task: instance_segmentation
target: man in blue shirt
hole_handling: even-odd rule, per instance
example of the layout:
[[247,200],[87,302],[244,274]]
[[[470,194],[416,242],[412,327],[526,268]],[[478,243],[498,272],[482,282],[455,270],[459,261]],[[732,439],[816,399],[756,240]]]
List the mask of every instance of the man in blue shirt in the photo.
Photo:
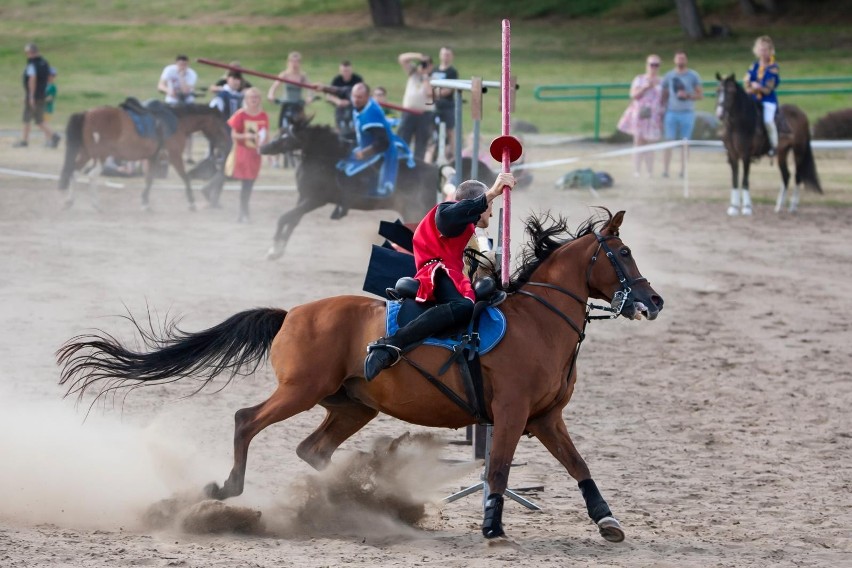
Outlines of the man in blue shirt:
[[[700,75],[687,67],[688,60],[685,52],[681,51],[676,53],[674,58],[675,68],[667,73],[662,79],[662,103],[666,110],[664,121],[664,135],[667,140],[674,140],[691,139],[695,118],[694,104],[696,100],[703,98],[703,93]],[[664,150],[664,166],[663,177],[668,177],[672,151],[670,147]],[[680,176],[683,177],[685,169],[685,152],[682,151]]]
[[371,197],[383,198],[389,196],[394,190],[400,159],[406,159],[408,167],[414,167],[413,155],[407,145],[394,133],[379,104],[370,97],[370,89],[365,83],[357,83],[352,90],[351,97],[357,145],[348,158],[339,162],[337,167],[349,176],[353,176],[363,171],[374,164],[382,161],[377,187],[370,193]]

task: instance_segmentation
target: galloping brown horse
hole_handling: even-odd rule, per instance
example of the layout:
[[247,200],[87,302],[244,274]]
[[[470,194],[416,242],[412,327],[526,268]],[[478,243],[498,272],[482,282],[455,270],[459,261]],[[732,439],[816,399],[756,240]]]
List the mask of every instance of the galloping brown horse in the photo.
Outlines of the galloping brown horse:
[[[72,338],[56,353],[62,369],[61,383],[80,396],[94,383],[105,380],[101,394],[123,385],[161,383],[199,375],[210,381],[223,371],[235,375],[245,366],[252,372],[268,352],[278,380],[277,390],[264,403],[235,412],[234,466],[223,486],[213,483],[206,488],[207,495],[221,500],[243,492],[249,443],[264,428],[321,404],[327,411],[326,419],[297,447],[298,456],[317,469],[326,466],[336,448],[382,412],[408,422],[432,427],[457,428],[472,424],[475,419],[428,382],[410,364],[414,363],[435,373],[448,357],[442,349],[423,345],[405,355],[405,361],[383,372],[369,384],[362,376],[366,344],[385,333],[385,302],[359,296],[338,296],[285,310],[267,308],[244,311],[205,331],[190,334],[169,327],[162,338],[136,325],[151,351],[142,353],[128,350],[107,333]],[[589,513],[605,539],[616,542],[624,538],[623,531],[595,485],[588,468],[570,438],[561,413],[573,394],[576,377],[576,358],[587,320],[589,297],[612,302],[612,311],[629,319],[656,319],[664,301],[640,274],[631,252],[618,235],[624,211],[602,220],[588,221],[572,236],[561,219],[546,226],[534,218],[527,225],[533,241],[508,289],[509,296],[501,306],[509,322],[505,337],[492,352],[482,357],[485,407],[494,427],[487,479],[488,492],[482,529],[487,539],[503,535],[502,507],[511,461],[520,438],[525,432],[537,437],[578,483]],[[461,374],[453,367],[441,379],[457,393],[463,393]]]
[[[104,106],[71,115],[66,128],[66,153],[59,183],[59,190],[69,190],[67,205],[73,204],[73,186],[70,181],[73,173],[91,163],[91,168],[102,166],[107,157],[129,161],[146,160],[150,163],[146,173],[142,202],[143,208],[149,208],[149,194],[153,179],[154,163],[162,149],[167,150],[169,162],[184,182],[186,194],[191,209],[195,208],[190,181],[185,170],[182,154],[187,139],[192,133],[201,131],[211,143],[215,151],[227,155],[230,148],[230,131],[224,118],[218,110],[201,105],[189,104],[171,107],[177,119],[177,130],[161,144],[157,139],[139,136],[129,113],[120,108]],[[95,182],[93,178],[91,187],[94,192]]]
[[[728,215],[752,215],[752,208],[749,187],[749,172],[751,161],[768,153],[770,145],[763,122],[761,105],[748,95],[732,74],[724,78],[717,73],[718,80],[716,114],[723,121],[725,128],[723,139],[732,173],[731,201],[728,210]],[[792,149],[796,166],[794,186],[789,205],[789,212],[795,212],[799,201],[799,186],[804,184],[806,188],[821,193],[822,191],[810,142],[809,122],[805,113],[796,105],[784,104],[779,109],[790,128],[790,132],[779,132],[777,159],[782,178],[775,210],[779,213],[783,206],[790,177],[787,160]],[[742,184],[738,190],[738,165],[741,160],[743,165]]]

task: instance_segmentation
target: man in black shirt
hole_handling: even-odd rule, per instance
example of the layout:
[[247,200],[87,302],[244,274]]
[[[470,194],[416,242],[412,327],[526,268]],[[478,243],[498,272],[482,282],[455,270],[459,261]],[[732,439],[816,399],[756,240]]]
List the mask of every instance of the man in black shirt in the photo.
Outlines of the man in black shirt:
[[327,100],[335,105],[335,124],[342,138],[354,139],[354,130],[352,114],[352,104],[350,98],[352,89],[356,84],[364,82],[363,78],[359,75],[353,72],[352,66],[350,61],[344,59],[339,66],[339,74],[332,79],[331,86],[337,89],[336,93],[331,93],[326,95]]
[[[445,88],[438,88],[434,100],[437,124],[444,123],[446,131],[446,157],[451,160],[454,152],[455,105],[454,90]],[[431,74],[431,79],[458,79],[459,75],[453,64],[454,55],[451,48],[445,46],[440,49],[439,56],[440,64]],[[438,161],[436,154],[436,162]]]
[[50,64],[39,54],[38,47],[33,43],[28,43],[25,47],[27,62],[23,75],[23,86],[25,94],[23,117],[22,138],[12,146],[17,147],[27,147],[30,130],[30,123],[34,122],[43,131],[49,147],[56,148],[60,140],[60,135],[52,131],[44,121],[44,111],[46,100],[46,90],[50,73]]

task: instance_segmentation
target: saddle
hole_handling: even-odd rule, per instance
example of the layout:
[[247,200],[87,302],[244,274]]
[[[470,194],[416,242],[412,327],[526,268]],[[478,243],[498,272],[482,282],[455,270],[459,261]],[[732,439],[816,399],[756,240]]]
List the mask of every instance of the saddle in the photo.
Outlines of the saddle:
[[[458,365],[465,393],[464,398],[427,370],[408,358],[407,363],[413,367],[441,392],[462,409],[473,416],[479,424],[491,424],[485,401],[483,379],[479,357],[494,349],[505,336],[507,325],[506,317],[496,306],[506,298],[506,292],[498,290],[493,278],[480,278],[474,284],[474,290],[477,299],[471,321],[467,326],[449,330],[441,335],[428,338],[420,344],[440,347],[451,351],[451,355],[438,371],[437,376],[442,376],[454,363]],[[433,303],[422,303],[414,301],[420,282],[411,277],[402,277],[393,288],[388,288],[386,292],[390,299],[387,303],[386,322],[386,334],[390,335],[434,305]],[[419,346],[415,345],[406,348],[403,354]]]
[[[472,320],[469,324],[456,329],[447,330],[444,334],[426,339],[423,344],[441,347],[453,351],[463,340],[465,335],[475,334],[476,349],[479,354],[485,354],[495,348],[503,338],[507,329],[506,317],[497,307],[506,297],[506,293],[497,289],[496,284],[492,278],[480,278],[473,284],[476,301]],[[414,300],[419,286],[419,281],[408,276],[399,279],[395,287],[386,289],[386,293],[390,300],[387,305],[386,334],[391,335],[436,304],[429,302],[418,302]]]
[[178,120],[170,107],[161,101],[155,100],[147,101],[144,105],[134,97],[129,97],[118,106],[129,114],[140,137],[156,140],[160,146],[178,130]]

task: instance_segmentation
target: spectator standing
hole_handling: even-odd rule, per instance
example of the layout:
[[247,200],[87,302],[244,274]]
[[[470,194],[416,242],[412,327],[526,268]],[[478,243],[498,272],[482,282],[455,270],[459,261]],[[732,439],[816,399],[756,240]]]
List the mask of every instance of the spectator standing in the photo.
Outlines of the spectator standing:
[[228,73],[225,85],[219,88],[209,104],[210,107],[218,109],[227,120],[241,108],[243,100],[242,86],[243,80],[242,74],[238,71],[228,71]]
[[[455,103],[454,90],[445,88],[439,88],[434,103],[437,124],[443,123],[445,127],[446,138],[445,143],[446,159],[452,159],[454,152]],[[451,48],[444,46],[439,50],[439,66],[431,73],[431,79],[459,79],[458,71],[453,67],[454,54]]]
[[232,178],[241,180],[239,223],[249,222],[249,203],[254,183],[259,173],[262,162],[260,148],[267,138],[269,130],[269,119],[262,107],[262,97],[260,91],[254,87],[243,91],[243,107],[231,116],[228,123],[232,130],[231,134],[234,145],[226,163],[225,174]]
[[[674,140],[691,139],[695,118],[694,103],[704,97],[699,74],[687,67],[688,60],[687,55],[684,51],[680,51],[675,54],[674,59],[675,68],[665,75],[662,82],[662,102],[666,109],[664,120],[664,132],[666,140]],[[669,147],[664,150],[664,166],[663,177],[668,177],[672,151]],[[686,153],[682,148],[680,177],[684,177]]]
[[[158,85],[158,90],[165,95],[165,102],[170,105],[187,104],[193,103],[195,99],[194,92],[198,77],[195,71],[189,67],[189,60],[186,54],[178,54],[174,64],[167,65],[163,70]],[[187,137],[186,148],[186,163],[194,164],[192,157],[192,135]]]
[[377,86],[373,91],[373,97],[382,108],[385,117],[391,128],[396,128],[400,121],[398,113],[396,110],[382,106],[387,102],[387,91],[385,87],[381,86]]
[[[230,70],[224,74],[224,75],[208,88],[209,91],[215,94],[227,84],[228,77],[230,73]],[[243,77],[241,83],[240,91],[250,88],[253,85]],[[229,67],[241,67],[240,61],[236,60],[229,62]]]
[[[278,128],[286,128],[295,119],[304,116],[304,109],[306,102],[302,95],[303,87],[280,81],[275,81],[270,87],[267,94],[267,98],[270,102],[281,103]],[[301,69],[301,53],[293,51],[288,56],[286,69],[277,74],[279,78],[304,84],[308,84],[308,77]],[[277,99],[277,91],[282,85],[285,89],[281,99]],[[307,102],[312,102],[312,94]]]
[[434,125],[434,114],[430,109],[431,90],[430,77],[433,70],[433,63],[430,56],[415,52],[408,52],[398,55],[398,62],[408,76],[402,106],[422,113],[404,112],[398,130],[398,136],[410,147],[413,139],[414,145],[414,158],[424,160],[426,150]]
[[761,36],[755,41],[753,52],[757,59],[750,67],[744,79],[745,90],[754,100],[761,103],[763,121],[770,144],[769,157],[775,156],[778,144],[778,132],[775,120],[778,103],[776,89],[780,81],[780,72],[779,67],[775,60],[775,50],[773,40],[768,36]]
[[339,67],[339,74],[332,79],[331,86],[337,89],[334,93],[327,94],[325,98],[335,106],[335,124],[342,138],[355,140],[355,133],[352,112],[353,108],[350,98],[352,89],[356,84],[364,82],[363,78],[353,71],[352,65],[349,60],[343,60]]
[[46,95],[51,69],[48,61],[41,56],[36,43],[27,43],[24,49],[27,59],[27,63],[22,77],[25,96],[22,120],[23,126],[21,139],[13,144],[13,147],[27,147],[32,121],[43,131],[46,145],[52,148],[56,148],[61,138],[59,134],[52,131],[44,119],[46,100]]
[[[661,62],[658,55],[652,54],[647,57],[645,73],[637,76],[633,79],[630,90],[631,101],[618,123],[618,129],[633,136],[635,149],[652,142],[659,141],[662,136],[662,125],[663,113],[661,80],[659,74]],[[653,176],[654,152],[635,152],[634,157],[634,177],[640,177],[641,163],[645,162],[649,177]]]

